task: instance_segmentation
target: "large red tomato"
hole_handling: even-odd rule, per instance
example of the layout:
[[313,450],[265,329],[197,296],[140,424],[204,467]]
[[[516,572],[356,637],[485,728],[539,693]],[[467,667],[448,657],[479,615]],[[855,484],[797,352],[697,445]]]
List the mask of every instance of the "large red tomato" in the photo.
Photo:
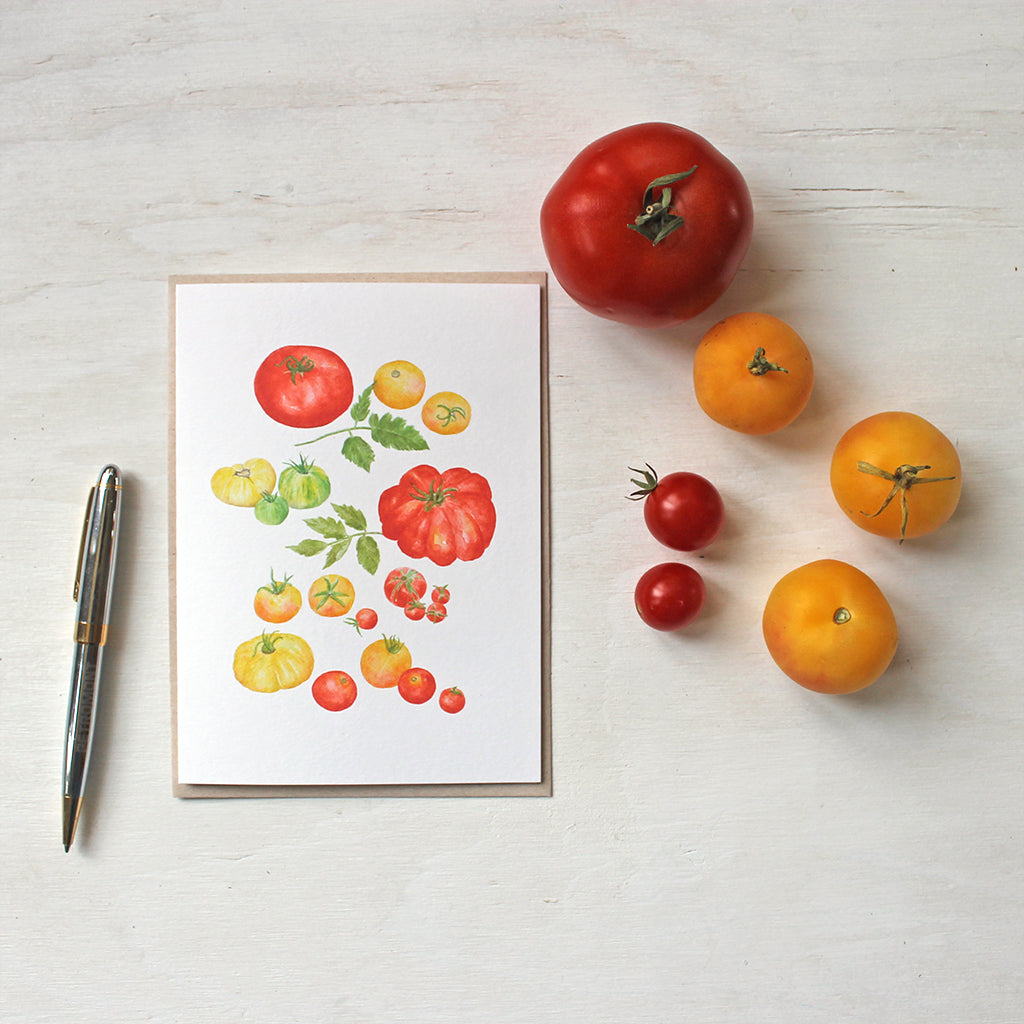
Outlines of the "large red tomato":
[[731,282],[747,250],[752,233],[753,211],[748,187],[737,168],[702,137],[689,130],[666,123],[644,123],[616,131],[592,143],[576,157],[552,187],[543,204],[540,218],[542,239],[552,271],[564,290],[584,308],[602,317],[636,326],[665,327],[697,316],[721,296]]
[[481,556],[493,538],[496,516],[489,485],[484,477],[463,468],[454,468],[440,471],[430,466],[422,465],[405,472],[398,484],[384,491],[379,499],[378,510],[384,536],[397,542],[403,553],[412,558],[427,558],[441,566],[451,565],[456,559],[473,560]]
[[274,420],[288,426],[305,428],[323,426],[334,421],[350,407],[354,393],[352,377],[348,366],[336,353],[321,347],[293,344],[276,350],[266,357],[257,370],[254,381],[255,396],[263,410]]

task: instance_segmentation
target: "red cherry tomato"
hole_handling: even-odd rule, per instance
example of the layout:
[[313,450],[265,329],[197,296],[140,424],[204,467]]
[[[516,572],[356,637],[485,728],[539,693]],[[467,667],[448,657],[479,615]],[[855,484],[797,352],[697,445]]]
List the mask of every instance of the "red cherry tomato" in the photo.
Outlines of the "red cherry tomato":
[[652,468],[648,466],[643,472],[643,479],[631,481],[639,487],[630,497],[644,502],[644,516],[646,524],[652,535],[664,545],[679,551],[695,551],[706,547],[718,536],[724,521],[724,506],[718,490],[705,478],[692,472],[677,472],[660,479]]
[[432,602],[439,604],[446,604],[450,598],[450,592],[447,585],[438,585],[433,587],[431,595]]
[[426,608],[426,616],[432,622],[436,623],[445,619],[447,615],[447,609],[445,604],[435,601]]
[[431,700],[436,690],[436,681],[432,673],[423,668],[413,667],[404,672],[398,681],[398,690],[403,699],[410,703],[421,704]]
[[404,607],[404,612],[407,618],[413,621],[418,621],[424,618],[426,611],[426,607],[422,601],[416,600],[409,600]]
[[451,687],[442,691],[439,700],[439,705],[442,710],[451,714],[455,714],[461,711],[465,707],[466,701],[466,697],[462,690],[457,687]]
[[705,597],[705,584],[699,573],[690,566],[679,563],[663,563],[651,568],[640,578],[635,589],[635,603],[638,614],[645,623],[655,629],[669,631],[683,627],[692,621],[701,610]]
[[388,601],[400,607],[404,607],[411,601],[418,600],[424,596],[427,588],[426,578],[415,569],[404,567],[394,569],[389,572],[384,583],[384,592]]
[[608,319],[643,327],[665,327],[695,317],[719,298],[730,284],[748,248],[753,228],[753,209],[748,188],[738,169],[704,138],[684,128],[664,123],[644,123],[622,129],[595,141],[580,152],[554,184],[542,205],[540,223],[542,239],[553,274],[567,293],[586,310]]
[[349,408],[354,394],[351,374],[347,365],[335,352],[315,346],[295,345],[279,348],[266,357],[257,370],[254,381],[255,396],[263,410],[275,421],[291,427],[317,427],[331,423]]
[[317,704],[329,711],[341,711],[351,706],[357,697],[357,687],[353,678],[348,674],[342,671],[329,671],[317,676],[312,685],[312,695]]

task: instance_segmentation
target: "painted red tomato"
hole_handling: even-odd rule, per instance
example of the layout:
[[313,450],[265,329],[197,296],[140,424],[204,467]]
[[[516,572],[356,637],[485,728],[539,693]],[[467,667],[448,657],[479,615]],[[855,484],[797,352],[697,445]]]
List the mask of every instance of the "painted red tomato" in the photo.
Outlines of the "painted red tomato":
[[419,571],[406,567],[391,569],[386,578],[384,584],[384,593],[389,602],[400,607],[406,607],[410,602],[421,599],[426,592],[427,584],[425,577]]
[[423,668],[413,667],[404,672],[398,681],[398,689],[401,697],[409,703],[418,704],[427,703],[433,696],[436,689],[436,683],[435,678],[431,672]]
[[566,292],[585,309],[605,318],[641,327],[666,327],[695,317],[719,298],[730,284],[748,248],[753,228],[753,208],[748,188],[739,170],[704,138],[684,128],[667,123],[643,123],[611,133],[583,149],[554,184],[543,203],[540,218],[542,240],[553,273]]
[[347,365],[336,353],[324,348],[305,345],[293,345],[279,348],[266,357],[257,370],[254,381],[255,396],[261,407],[272,419],[287,426],[307,428],[323,426],[334,421],[350,407],[354,392],[351,373]]
[[357,696],[357,687],[355,681],[349,674],[342,671],[329,671],[317,676],[312,685],[312,695],[317,704],[329,711],[340,711],[352,706]]
[[396,541],[401,551],[411,558],[427,558],[441,566],[448,566],[456,560],[473,560],[481,556],[492,540],[496,522],[496,514],[489,484],[484,477],[463,468],[453,468],[441,471],[425,464],[405,472],[398,484],[382,492],[378,506],[382,532],[388,539]]
[[441,692],[439,699],[439,705],[442,710],[451,714],[457,714],[465,707],[466,699],[464,692],[459,687],[450,687]]

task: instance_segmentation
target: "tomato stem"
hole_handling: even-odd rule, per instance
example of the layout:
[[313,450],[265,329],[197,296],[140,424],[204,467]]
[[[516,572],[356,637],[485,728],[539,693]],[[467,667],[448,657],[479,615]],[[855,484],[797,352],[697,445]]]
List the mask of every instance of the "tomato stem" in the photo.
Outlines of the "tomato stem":
[[289,356],[284,362],[276,365],[283,366],[289,372],[292,385],[297,383],[296,378],[301,376],[315,368],[315,363],[307,355],[303,355],[297,359],[293,356]]
[[864,461],[858,461],[857,466],[858,470],[867,474],[878,476],[893,483],[892,488],[879,509],[873,513],[861,511],[861,514],[873,518],[881,514],[889,505],[898,493],[900,497],[901,512],[900,545],[904,541],[909,518],[909,510],[907,494],[910,488],[918,483],[953,481],[956,476],[936,477],[923,477],[919,475],[921,471],[931,469],[930,465],[915,466],[904,463],[891,473]]
[[[642,204],[643,210],[628,227],[647,238],[653,245],[657,245],[684,224],[684,219],[671,210],[672,190],[669,186],[692,175],[698,169],[696,164],[687,171],[661,176],[650,183],[645,191]],[[660,196],[655,199],[655,192],[660,189]]]
[[638,487],[638,490],[627,496],[630,500],[641,500],[647,497],[658,486],[658,476],[655,470],[648,463],[645,470],[636,469],[632,467],[628,467],[631,472],[642,474],[643,479],[632,479],[631,482]]
[[780,365],[770,362],[765,356],[765,349],[762,347],[758,347],[755,352],[754,356],[746,365],[751,374],[757,376],[762,376],[772,371],[776,371],[788,374],[788,370]]

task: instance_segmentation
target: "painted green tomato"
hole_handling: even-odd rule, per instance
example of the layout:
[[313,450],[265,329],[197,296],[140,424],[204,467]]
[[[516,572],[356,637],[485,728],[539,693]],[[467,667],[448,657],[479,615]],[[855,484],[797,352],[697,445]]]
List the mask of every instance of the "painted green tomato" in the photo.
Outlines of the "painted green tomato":
[[284,522],[288,514],[289,505],[280,495],[268,492],[264,492],[254,508],[254,513],[257,520],[266,525],[278,525]]
[[325,471],[300,455],[299,463],[291,462],[282,470],[278,479],[278,493],[291,509],[309,509],[320,505],[329,497],[331,489],[330,481]]

